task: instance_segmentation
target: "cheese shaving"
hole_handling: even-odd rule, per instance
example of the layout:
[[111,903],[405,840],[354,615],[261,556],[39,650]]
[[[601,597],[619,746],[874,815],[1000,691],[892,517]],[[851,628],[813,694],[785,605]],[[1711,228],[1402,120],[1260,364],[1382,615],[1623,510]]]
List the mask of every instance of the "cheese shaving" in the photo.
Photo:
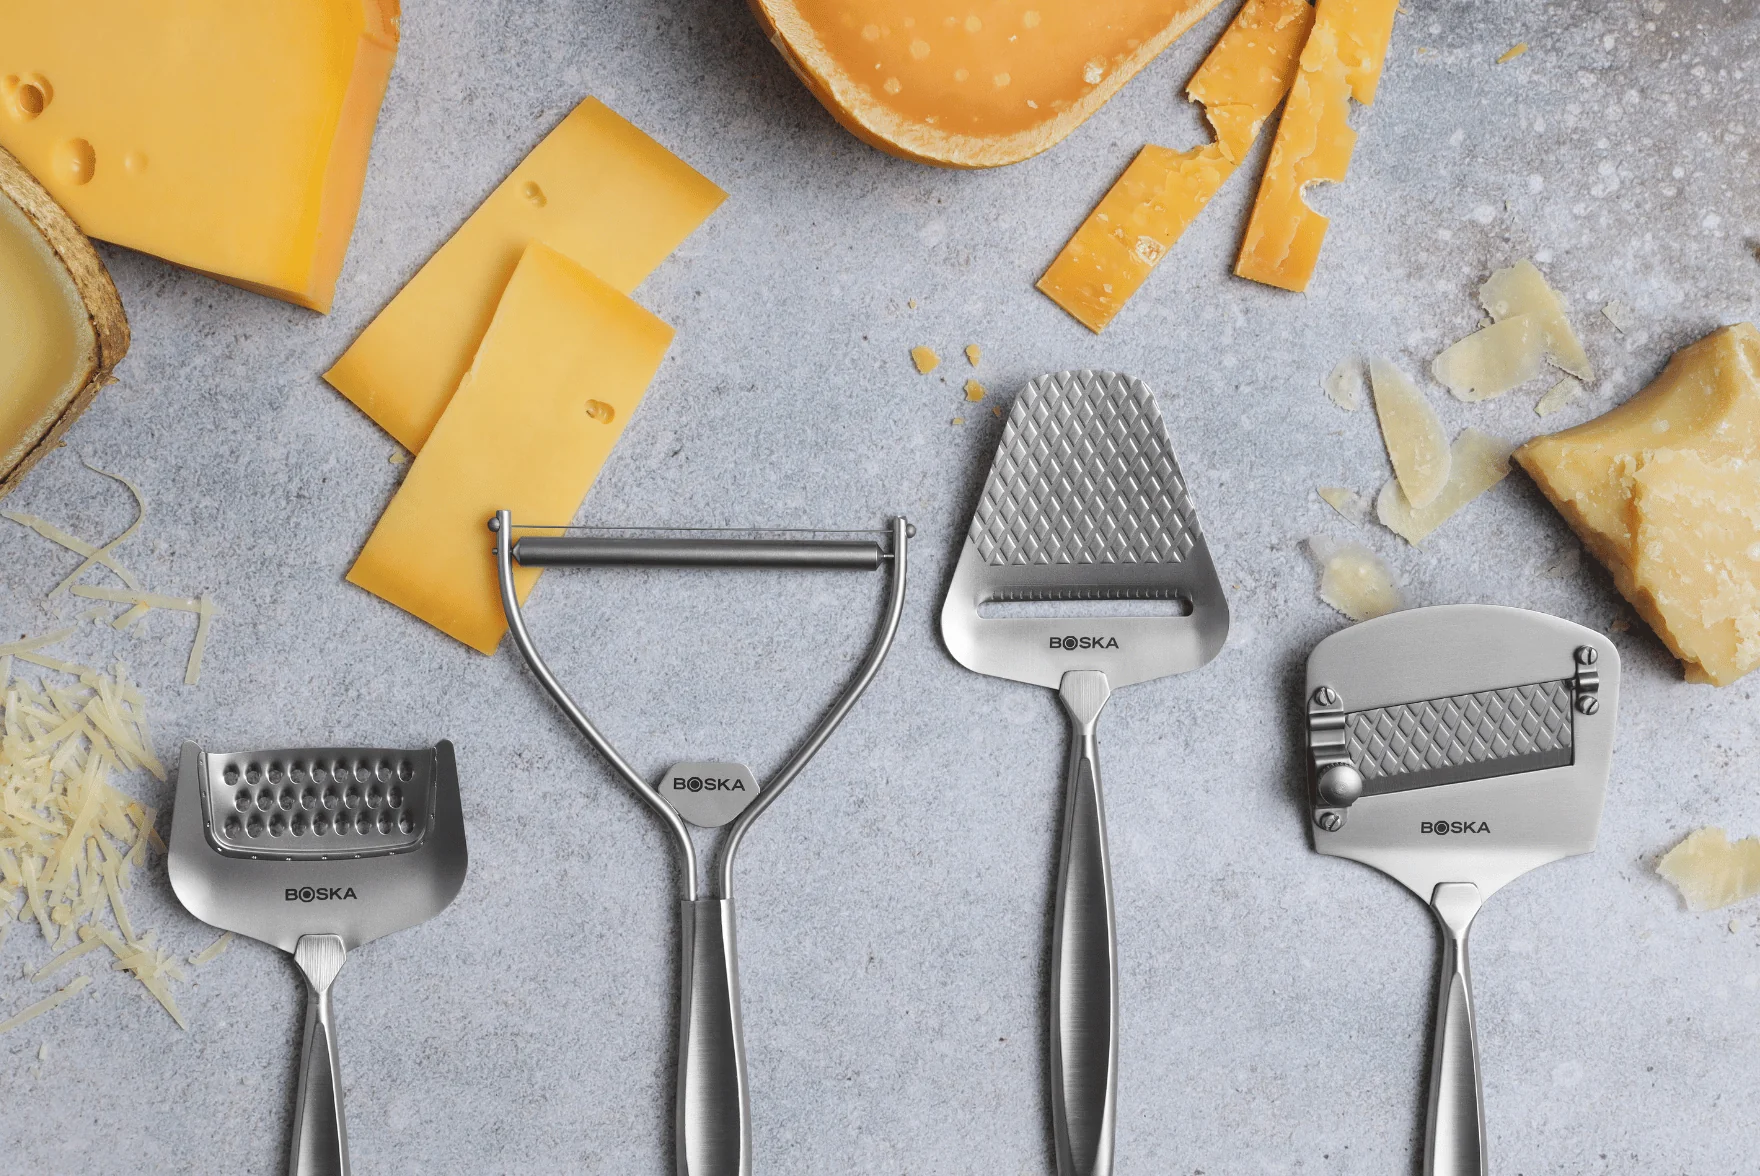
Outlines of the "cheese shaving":
[[1513,446],[1470,427],[1459,435],[1451,448],[1451,469],[1449,479],[1441,494],[1427,506],[1415,509],[1403,492],[1397,479],[1390,479],[1383,487],[1376,501],[1377,515],[1382,523],[1414,545],[1418,544],[1458,510],[1503,479],[1509,471],[1509,460]]
[[1320,598],[1353,621],[1364,621],[1396,611],[1404,606],[1403,599],[1390,571],[1382,560],[1366,547],[1358,543],[1337,544],[1324,537],[1316,536],[1307,541],[1309,549],[1321,567]]
[[85,988],[90,982],[90,978],[82,975],[74,978],[67,986],[30,1006],[6,1021],[0,1022],[0,1034],[7,1032],[35,1018],[51,1011]]
[[1345,487],[1326,486],[1317,488],[1318,495],[1339,514],[1351,522],[1361,524],[1366,522],[1372,505],[1364,495]]
[[1566,376],[1557,381],[1536,403],[1535,412],[1542,417],[1550,415],[1564,408],[1582,392],[1582,385],[1573,378]]
[[1721,908],[1760,893],[1760,838],[1749,837],[1731,843],[1723,829],[1709,826],[1695,831],[1669,851],[1657,864],[1657,872],[1676,887],[1690,910],[1700,912]]
[[139,584],[135,577],[111,557],[107,550],[97,547],[65,532],[47,521],[36,516],[14,511],[0,511],[0,516],[30,529],[45,538],[86,558],[86,563],[81,565],[81,570],[93,563],[100,563],[119,577],[128,587],[138,589]]
[[48,596],[52,597],[69,587],[96,563],[102,562],[111,567],[109,556],[114,549],[129,539],[138,531],[147,514],[144,496],[134,482],[122,476],[95,467],[82,459],[82,463],[91,471],[118,482],[130,491],[136,503],[136,516],[127,528],[102,546],[92,555],[86,557],[78,567],[51,590]]
[[1527,42],[1519,42],[1503,53],[1497,60],[1497,64],[1506,64],[1525,54],[1530,49]]
[[1341,409],[1354,412],[1359,406],[1364,385],[1363,369],[1361,361],[1355,357],[1350,357],[1337,364],[1322,382],[1323,389],[1330,400]]
[[1370,370],[1376,414],[1395,476],[1406,496],[1417,507],[1427,506],[1441,493],[1450,475],[1450,451],[1439,417],[1421,392],[1405,374],[1384,360],[1372,360]]
[[234,933],[229,931],[219,936],[215,941],[200,951],[188,957],[188,962],[193,966],[199,967],[204,966],[212,962],[227,950],[234,938]]

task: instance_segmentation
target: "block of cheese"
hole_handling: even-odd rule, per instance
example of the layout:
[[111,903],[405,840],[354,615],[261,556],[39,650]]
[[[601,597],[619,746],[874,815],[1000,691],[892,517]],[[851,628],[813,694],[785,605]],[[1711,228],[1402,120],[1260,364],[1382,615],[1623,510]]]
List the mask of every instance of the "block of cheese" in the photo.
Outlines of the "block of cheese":
[[1297,59],[1312,22],[1313,9],[1307,0],[1248,0],[1187,85],[1187,96],[1202,104],[1217,140],[1211,145],[1180,152],[1153,145],[1144,148],[1076,232],[1039,281],[1038,288],[1091,330],[1099,333],[1131,297],[1244,158],[1263,124],[1288,92],[1295,73]]
[[976,5],[939,0],[749,0],[762,29],[794,71],[840,123],[867,143],[901,157],[943,166],[982,167],[1017,162],[1054,145],[1084,121],[1170,43],[1215,7],[1220,0],[1083,0],[1026,0]]
[[373,131],[398,44],[398,0],[83,0],[79,3],[9,3],[0,22],[0,140],[38,177],[87,233],[315,310],[328,310],[355,220]]
[[509,279],[528,244],[539,240],[627,295],[726,198],[723,191],[640,130],[595,99],[586,98],[540,142],[386,306],[324,377],[411,452],[420,450],[471,363]]
[[[1559,433],[1533,439],[1515,456],[1591,551],[1610,571],[1618,588],[1685,665],[1689,678],[1728,685],[1754,665],[1743,653],[1744,636],[1760,617],[1741,615],[1739,579],[1747,553],[1730,546],[1760,499],[1748,497],[1748,472],[1760,459],[1760,330],[1746,322],[1721,329],[1677,352],[1654,381],[1630,400],[1597,419]],[[1720,627],[1721,639],[1689,649],[1680,640],[1696,627]],[[1662,454],[1691,454],[1698,462],[1672,461],[1644,477],[1645,467]],[[1727,594],[1713,592],[1706,577],[1730,577]],[[1640,540],[1646,542],[1642,582],[1638,565]],[[1681,588],[1690,578],[1704,591],[1687,594]],[[1667,581],[1675,586],[1660,599],[1655,590]]]
[[1311,278],[1329,221],[1307,205],[1302,193],[1315,182],[1340,182],[1345,178],[1356,139],[1347,117],[1350,98],[1367,105],[1373,102],[1389,44],[1398,0],[1318,0],[1312,30],[1302,51],[1299,69],[1284,110],[1236,264],[1237,275],[1300,293]]
[[[497,306],[493,321],[461,385],[351,569],[347,579],[486,654],[492,654],[506,629],[487,522],[498,509],[509,509],[517,522],[564,525],[572,519],[663,359],[673,330],[622,293],[546,245],[528,245]],[[538,578],[537,568],[515,570],[522,602]]]
[[129,346],[129,328],[116,290],[90,242],[41,185],[6,151],[0,148],[0,497],[13,488],[33,464],[49,451],[106,382]]

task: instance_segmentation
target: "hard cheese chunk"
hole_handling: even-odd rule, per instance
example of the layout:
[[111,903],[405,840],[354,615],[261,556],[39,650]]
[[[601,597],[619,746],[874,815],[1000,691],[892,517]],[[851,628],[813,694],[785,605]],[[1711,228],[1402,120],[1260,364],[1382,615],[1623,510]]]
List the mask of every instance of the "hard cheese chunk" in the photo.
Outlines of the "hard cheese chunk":
[[1348,122],[1349,99],[1372,104],[1389,43],[1398,0],[1318,0],[1311,32],[1301,53],[1299,70],[1290,92],[1237,261],[1237,275],[1293,291],[1303,291],[1311,278],[1329,220],[1309,207],[1302,196],[1309,183],[1344,180],[1357,137]]
[[80,3],[7,4],[0,39],[0,143],[17,155],[89,234],[320,311],[328,310],[355,220],[373,130],[398,43],[397,0],[84,0]]
[[457,387],[489,326],[504,288],[529,243],[538,240],[628,294],[722,202],[726,193],[596,99],[585,99],[530,153],[382,311],[324,377],[410,451],[420,451]]
[[0,192],[0,482],[37,445],[90,378],[98,363],[98,343],[95,329],[69,271],[34,224],[6,194]]
[[1039,280],[1038,288],[1091,330],[1099,333],[1121,309],[1241,162],[1265,121],[1287,94],[1295,73],[1297,58],[1312,22],[1313,9],[1306,0],[1248,0],[1186,87],[1189,96],[1202,104],[1216,135],[1216,143],[1182,152],[1146,145]]
[[1721,908],[1760,893],[1760,839],[1750,837],[1731,843],[1722,827],[1708,827],[1695,831],[1664,855],[1657,867],[1658,873],[1678,889],[1690,910],[1700,912]]
[[[528,246],[502,298],[470,370],[349,573],[348,579],[486,654],[493,653],[506,627],[486,522],[499,509],[508,509],[516,520],[552,524],[571,520],[662,361],[673,331],[623,294],[545,245]],[[538,577],[537,569],[515,569],[518,593],[523,602]]]
[[[1657,379],[1625,404],[1583,425],[1529,442],[1515,456],[1596,557],[1608,567],[1618,588],[1686,665],[1689,677],[1726,684],[1752,668],[1737,637],[1758,618],[1729,616],[1719,622],[1730,643],[1695,648],[1713,660],[1701,661],[1678,643],[1677,633],[1702,624],[1740,595],[1727,596],[1721,605],[1712,597],[1681,591],[1689,578],[1708,590],[1712,581],[1700,579],[1707,557],[1716,556],[1730,575],[1743,566],[1740,552],[1727,547],[1742,528],[1741,516],[1755,508],[1747,473],[1760,458],[1760,331],[1746,323],[1723,328],[1677,352]],[[1692,454],[1699,462],[1674,462],[1643,479],[1644,467],[1664,453]],[[1640,584],[1636,567],[1641,530],[1647,539],[1645,582]],[[1666,608],[1653,589],[1665,582],[1672,584]],[[1705,499],[1715,484],[1715,504]]]

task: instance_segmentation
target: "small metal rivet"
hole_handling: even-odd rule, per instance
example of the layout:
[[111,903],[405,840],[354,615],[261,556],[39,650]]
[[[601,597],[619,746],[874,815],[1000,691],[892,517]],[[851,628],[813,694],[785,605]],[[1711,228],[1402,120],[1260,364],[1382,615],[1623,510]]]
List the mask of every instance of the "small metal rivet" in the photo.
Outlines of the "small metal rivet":
[[1329,707],[1337,705],[1338,697],[1334,690],[1328,686],[1320,686],[1313,694],[1312,699],[1315,705]]
[[1587,716],[1597,714],[1599,707],[1598,700],[1592,696],[1584,695],[1578,697],[1576,705],[1579,712]]
[[1316,822],[1323,831],[1334,832],[1343,826],[1343,817],[1337,812],[1323,812],[1317,816]]
[[1598,659],[1598,651],[1592,646],[1581,646],[1576,649],[1575,656],[1577,663],[1585,666],[1597,664]]
[[488,529],[494,532],[498,532],[500,528],[499,516],[491,516],[488,521]]

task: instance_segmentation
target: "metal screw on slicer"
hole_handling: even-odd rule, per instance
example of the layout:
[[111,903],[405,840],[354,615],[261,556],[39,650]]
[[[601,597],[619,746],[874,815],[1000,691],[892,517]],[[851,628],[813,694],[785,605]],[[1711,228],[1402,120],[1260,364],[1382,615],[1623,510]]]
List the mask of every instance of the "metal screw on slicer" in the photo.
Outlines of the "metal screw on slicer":
[[371,941],[425,921],[445,910],[462,886],[468,862],[453,746],[444,740],[433,747],[413,750],[319,747],[208,754],[192,741],[182,745],[167,869],[176,896],[198,919],[290,952],[308,984],[308,993],[288,1171],[291,1176],[348,1176],[349,1162],[331,989],[348,953]]
[[[1196,669],[1210,661],[1223,647],[1229,624],[1228,606],[1155,397],[1141,381],[1109,371],[1055,373],[1033,380],[1016,400],[958,560],[939,620],[948,651],[969,670],[1057,690],[1073,727],[1052,937],[1049,1041],[1052,1125],[1060,1176],[1105,1176],[1112,1171],[1118,1059],[1118,972],[1113,898],[1096,745],[1097,717],[1115,688]],[[996,602],[1177,601],[1180,615],[1060,617],[983,616],[979,608]]]
[[[585,738],[666,825],[680,864],[682,961],[675,1137],[677,1169],[682,1176],[750,1176],[752,1159],[751,1122],[739,999],[732,885],[734,856],[746,830],[798,775],[848,713],[880,668],[897,632],[905,597],[908,543],[915,530],[902,518],[894,519],[882,543],[878,532],[738,533],[692,530],[685,536],[568,534],[585,528],[520,525],[502,510],[490,522],[503,607],[516,645],[541,686]],[[654,786],[640,776],[597,729],[550,670],[534,644],[512,580],[515,563],[523,567],[640,567],[708,570],[887,571],[890,581],[877,631],[866,657],[840,696],[769,782],[762,783],[741,763],[693,761],[674,764]],[[726,827],[717,869],[720,897],[700,897],[696,854],[686,823],[703,828]],[[564,533],[514,536],[516,530]]]
[[[1477,1041],[1467,963],[1467,937],[1474,916],[1495,890],[1539,865],[1593,850],[1610,764],[1619,675],[1619,655],[1607,638],[1568,621],[1520,609],[1473,605],[1408,610],[1352,626],[1318,643],[1308,661],[1309,778],[1318,852],[1360,861],[1391,875],[1429,905],[1444,935],[1436,1021],[1431,1053],[1423,1172],[1428,1176],[1487,1176],[1486,1141]],[[1361,781],[1347,821],[1340,809],[1339,775],[1349,770]]]

